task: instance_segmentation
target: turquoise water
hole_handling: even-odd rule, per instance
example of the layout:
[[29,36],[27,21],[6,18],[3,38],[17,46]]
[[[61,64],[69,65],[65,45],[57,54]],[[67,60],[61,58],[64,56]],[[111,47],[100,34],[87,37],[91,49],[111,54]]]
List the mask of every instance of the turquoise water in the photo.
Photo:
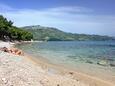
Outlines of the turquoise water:
[[106,72],[114,75],[111,76],[115,76],[115,45],[115,41],[69,41],[59,42],[55,41],[57,42],[37,42],[28,44],[24,44],[18,45],[18,47],[25,51],[25,52],[34,56],[37,58],[39,58],[39,56],[42,56],[42,58],[46,59],[52,63],[54,64],[58,64],[65,65],[69,67],[72,67],[78,70],[85,71],[87,73],[92,71],[92,74],[96,72],[101,73],[105,72],[105,70],[107,70]]

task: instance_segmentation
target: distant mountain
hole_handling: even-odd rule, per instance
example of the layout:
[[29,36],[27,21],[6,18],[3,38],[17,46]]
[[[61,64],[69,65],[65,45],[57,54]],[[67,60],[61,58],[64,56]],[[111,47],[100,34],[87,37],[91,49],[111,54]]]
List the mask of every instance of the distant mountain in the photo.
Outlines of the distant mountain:
[[45,41],[43,40],[54,41],[78,41],[76,40],[83,41],[90,40],[94,41],[95,39],[95,41],[108,40],[115,40],[113,37],[106,36],[94,35],[81,34],[77,34],[69,33],[62,31],[56,28],[50,27],[45,27],[38,25],[34,25],[36,26],[26,26],[21,28],[23,28],[28,31],[29,31],[33,34],[34,40],[38,40]]

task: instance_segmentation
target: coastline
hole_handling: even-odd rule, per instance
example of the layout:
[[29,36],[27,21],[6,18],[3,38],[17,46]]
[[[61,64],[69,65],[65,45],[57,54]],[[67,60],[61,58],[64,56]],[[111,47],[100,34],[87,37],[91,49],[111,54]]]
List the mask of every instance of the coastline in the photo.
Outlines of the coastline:
[[106,80],[101,79],[101,78],[89,75],[81,72],[68,67],[67,67],[60,65],[53,64],[44,59],[39,59],[41,58],[37,59],[36,57],[31,56],[27,54],[24,56],[28,59],[29,59],[34,62],[37,66],[41,66],[44,70],[50,71],[50,69],[53,70],[54,73],[59,74],[63,76],[64,75],[69,76],[69,77],[82,82],[86,84],[88,84],[88,86],[114,86],[114,83],[112,83]]
[[[15,72],[19,72],[19,75],[16,76],[16,78],[17,78],[17,76],[19,76],[20,75],[21,78],[23,77],[24,80],[28,78],[31,77],[31,79],[33,79],[33,81],[35,81],[35,82],[32,82],[32,80],[29,81],[28,79],[26,82],[23,82],[23,86],[114,86],[114,83],[113,84],[107,81],[102,80],[96,77],[90,76],[86,74],[83,74],[84,73],[78,72],[78,71],[74,71],[74,70],[72,70],[65,67],[59,66],[59,65],[51,64],[47,61],[46,60],[40,59],[39,60],[35,58],[33,56],[30,56],[30,55],[26,54],[24,56],[17,56],[17,55],[13,55],[8,53],[4,53],[4,56],[5,56],[6,60],[11,60],[12,59],[12,60],[15,64],[17,64],[17,66],[15,66],[19,68],[19,70],[25,70],[23,72],[29,76],[23,77],[23,75],[20,75],[20,71],[16,70]],[[16,63],[17,61],[15,62],[16,57],[17,59],[20,59],[19,64]],[[5,63],[5,65],[11,65],[11,63],[8,61],[8,63]],[[14,83],[14,86],[16,85],[16,86],[20,86],[19,83],[18,84],[17,83]],[[14,45],[16,45],[16,44],[13,44],[13,46],[11,46],[11,44],[8,45],[12,47],[16,47]],[[26,85],[29,82],[29,83],[32,83],[30,85]],[[6,81],[3,79],[3,80],[1,79],[2,81],[0,81],[0,84],[2,81]],[[8,72],[7,68],[5,69],[6,72]],[[4,72],[1,70],[0,73]],[[1,85],[1,86],[6,86],[6,85]],[[12,57],[15,58],[15,59],[12,59]],[[10,83],[12,82],[12,78]],[[10,58],[8,57],[7,56],[10,56]],[[0,58],[1,60],[2,58]],[[28,69],[27,71],[26,69]],[[1,54],[0,57],[1,57]],[[9,83],[6,83],[9,84]],[[22,64],[24,64],[22,65]],[[35,76],[33,77],[33,76]],[[39,81],[37,82],[37,81]],[[5,55],[6,55],[6,56]],[[19,66],[19,67],[18,66]],[[21,66],[21,67],[20,67]],[[14,68],[15,68],[15,67]],[[27,67],[27,68],[26,68]],[[33,73],[34,72],[34,73]],[[22,73],[21,73],[22,74]],[[29,75],[30,74],[30,75]],[[18,79],[17,79],[18,80]]]

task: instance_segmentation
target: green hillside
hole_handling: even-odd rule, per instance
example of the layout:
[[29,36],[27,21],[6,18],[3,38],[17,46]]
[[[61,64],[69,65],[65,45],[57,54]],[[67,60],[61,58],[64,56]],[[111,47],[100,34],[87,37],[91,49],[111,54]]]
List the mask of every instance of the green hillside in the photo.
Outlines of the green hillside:
[[29,31],[33,34],[34,40],[38,40],[42,41],[46,40],[51,41],[73,41],[78,40],[82,41],[83,39],[83,41],[88,40],[93,40],[97,41],[106,40],[114,40],[114,38],[112,37],[104,36],[94,35],[80,34],[76,34],[64,32],[56,28],[49,27],[45,27],[38,25],[34,26],[30,26],[22,27],[26,30]]

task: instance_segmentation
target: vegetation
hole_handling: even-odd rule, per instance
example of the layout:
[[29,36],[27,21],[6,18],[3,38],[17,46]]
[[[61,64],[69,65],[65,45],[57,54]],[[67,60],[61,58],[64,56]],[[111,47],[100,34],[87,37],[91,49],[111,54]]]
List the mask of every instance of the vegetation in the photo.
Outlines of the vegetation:
[[33,35],[29,32],[17,27],[13,26],[13,22],[11,21],[9,21],[1,15],[0,16],[0,39],[3,40],[15,41],[14,40],[22,41],[20,40],[24,41],[31,40],[33,37]]
[[38,40],[42,41],[46,40],[51,41],[77,41],[75,40],[83,41],[90,40],[94,41],[95,39],[95,41],[108,40],[114,40],[114,38],[112,37],[104,36],[94,35],[80,34],[67,33],[59,30],[55,28],[49,27],[45,27],[38,25],[34,26],[29,26],[23,27],[24,29],[31,32],[32,34],[33,32],[33,36],[34,40]]

